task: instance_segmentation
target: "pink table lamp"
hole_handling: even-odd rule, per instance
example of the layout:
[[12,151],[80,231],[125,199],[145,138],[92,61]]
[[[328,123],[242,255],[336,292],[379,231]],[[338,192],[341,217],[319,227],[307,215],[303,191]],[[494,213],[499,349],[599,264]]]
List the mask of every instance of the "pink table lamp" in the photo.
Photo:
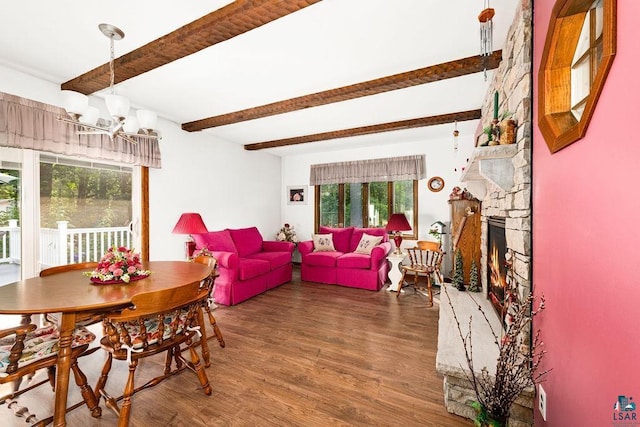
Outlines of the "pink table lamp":
[[187,241],[185,243],[185,252],[187,260],[191,260],[196,245],[191,235],[196,234],[207,233],[208,231],[199,213],[183,213],[176,224],[172,232],[175,234],[185,234],[189,236]]
[[412,228],[407,219],[404,213],[393,213],[390,218],[385,228],[388,232],[392,232],[395,233],[393,239],[394,239],[395,247],[394,254],[400,254],[401,252],[400,247],[403,239],[402,238],[401,232],[411,230]]

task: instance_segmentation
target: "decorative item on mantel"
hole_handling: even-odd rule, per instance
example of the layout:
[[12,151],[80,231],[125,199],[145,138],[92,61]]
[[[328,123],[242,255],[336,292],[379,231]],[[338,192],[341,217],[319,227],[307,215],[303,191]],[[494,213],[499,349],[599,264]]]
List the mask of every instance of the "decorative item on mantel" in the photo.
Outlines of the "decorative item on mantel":
[[483,128],[482,132],[487,138],[486,140],[478,145],[482,146],[506,145],[515,143],[515,131],[517,123],[512,117],[513,113],[506,111],[499,113],[499,91],[494,91],[493,110],[493,117],[490,125]]
[[515,132],[517,123],[512,117],[512,113],[507,111],[502,113],[501,112],[499,125],[500,132],[500,136],[499,141],[500,145],[504,145],[513,144],[515,141]]
[[519,287],[512,265],[509,265],[510,276],[505,293],[505,300],[508,304],[504,328],[498,332],[492,328],[486,313],[478,305],[478,309],[489,326],[495,342],[499,350],[499,354],[496,364],[495,374],[490,374],[486,366],[479,372],[475,371],[471,330],[473,317],[470,316],[466,333],[462,331],[461,324],[457,316],[445,285],[444,289],[464,348],[468,370],[463,371],[474,390],[477,400],[469,405],[476,411],[475,426],[506,427],[513,403],[525,390],[534,388],[551,370],[538,371],[546,353],[543,347],[539,329],[531,338],[531,326],[533,317],[539,314],[545,307],[544,295],[540,297],[537,309],[535,307],[536,300],[531,293],[521,299]]

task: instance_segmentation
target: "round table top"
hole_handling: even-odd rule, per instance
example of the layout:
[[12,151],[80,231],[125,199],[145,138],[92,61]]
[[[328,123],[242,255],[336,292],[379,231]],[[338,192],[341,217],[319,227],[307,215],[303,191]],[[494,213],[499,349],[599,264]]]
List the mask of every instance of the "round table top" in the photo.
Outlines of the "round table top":
[[111,307],[125,306],[131,303],[131,298],[136,294],[186,285],[206,278],[210,271],[208,266],[198,263],[182,261],[154,261],[143,263],[144,268],[152,272],[149,277],[126,284],[100,284],[92,283],[89,278],[77,270],[41,277],[35,277],[16,282],[0,287],[0,314],[18,314],[91,311],[107,309]]

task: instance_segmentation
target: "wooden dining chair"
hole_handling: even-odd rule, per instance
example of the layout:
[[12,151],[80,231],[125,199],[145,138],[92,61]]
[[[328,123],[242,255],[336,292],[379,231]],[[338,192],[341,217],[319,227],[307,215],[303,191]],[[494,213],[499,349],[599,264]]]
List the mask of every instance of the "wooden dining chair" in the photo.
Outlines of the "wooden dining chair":
[[[9,400],[17,415],[32,419],[34,418],[25,407],[20,407],[14,400],[20,395],[48,382],[54,390],[56,377],[58,330],[60,316],[55,314],[47,313],[41,316],[43,320],[40,327],[32,323],[32,317],[39,313],[23,314],[19,327],[10,328],[3,331],[5,335],[0,341],[0,376],[7,374],[0,379],[0,383],[12,383],[11,393],[1,398],[0,401]],[[77,358],[95,352],[99,347],[89,347],[90,342],[95,341],[95,335],[85,328],[86,324],[93,323],[102,319],[97,319],[79,324],[74,333],[74,342],[72,348],[72,367],[77,385],[81,388],[85,402],[89,407],[93,416],[100,416],[100,409],[92,390],[87,384],[87,379],[78,366]],[[94,262],[81,263],[58,266],[45,269],[40,272],[41,277],[48,276],[68,271],[76,271],[92,269],[98,265]],[[31,381],[35,374],[40,369],[47,369],[47,378],[36,382]],[[28,387],[20,388],[28,379],[29,383]],[[10,365],[13,359],[17,360],[17,365]],[[21,351],[20,346],[25,347]]]
[[[82,263],[77,263],[55,266],[43,269],[39,274],[40,277],[45,277],[70,271],[94,270],[98,264],[97,262],[84,262]],[[93,315],[89,318],[80,320],[79,324],[86,326],[91,324],[100,322],[102,319],[100,315]],[[60,319],[59,315],[51,314],[44,314],[45,321],[52,324],[58,324]]]
[[[433,307],[432,274],[436,274],[440,275],[440,270],[443,254],[440,250],[422,249],[418,246],[407,249],[409,264],[400,266],[402,272],[402,276],[400,281],[401,287],[405,282],[406,276],[413,276],[413,282],[407,282],[407,286],[412,286],[418,292],[424,290],[428,292],[430,307]],[[425,280],[426,284],[426,288],[422,288],[420,284],[421,278]],[[400,293],[400,289],[395,297],[399,297]]]
[[[206,265],[211,268],[211,274],[201,282],[201,288],[206,288],[208,291],[208,296],[207,300],[203,302],[202,309],[207,313],[208,319],[213,329],[215,335],[219,343],[220,347],[224,348],[226,345],[221,332],[211,309],[211,305],[213,304],[213,294],[215,283],[217,260],[213,257],[207,256],[198,256],[193,259],[194,262]],[[210,353],[208,345],[208,340],[206,332],[206,328],[202,328],[201,333],[201,340],[202,354],[205,367],[210,367]]]
[[439,242],[429,241],[418,241],[417,240],[416,245],[419,249],[437,251],[441,249],[441,245]]
[[[28,324],[0,330],[0,384],[11,384],[11,392],[6,395],[0,397],[0,403],[7,401],[7,407],[14,409],[15,415],[27,418],[27,422],[45,425],[52,421],[51,417],[36,423],[37,419],[26,407],[20,407],[15,400],[19,396],[47,382],[55,389],[55,367],[58,361],[58,354],[59,332],[56,325],[49,325],[39,328],[34,324]],[[99,417],[101,413],[99,402],[91,388],[87,383],[87,378],[78,365],[78,357],[86,353],[89,346],[95,339],[95,335],[83,327],[78,327],[74,332],[71,351],[71,367],[76,383],[80,389],[83,401],[67,409],[67,412],[85,403],[93,417]],[[48,369],[48,379],[32,384],[20,390],[24,377],[32,377],[40,369]]]
[[[423,250],[442,251],[440,242],[430,241],[417,241],[416,244],[417,247]],[[444,258],[445,252],[442,252],[442,256],[435,267],[435,270],[432,276],[435,275],[440,286],[444,283],[444,277],[441,271],[441,265]]]
[[[165,289],[135,295],[132,299],[132,306],[106,315],[103,321],[104,336],[100,341],[102,347],[107,353],[107,358],[95,388],[95,394],[104,397],[107,406],[119,415],[119,427],[128,426],[131,412],[132,397],[135,393],[156,385],[178,372],[187,369],[196,374],[204,393],[210,395],[212,390],[195,348],[197,344],[193,338],[202,330],[202,303],[208,299],[208,289],[200,287],[199,281],[186,286]],[[135,387],[135,373],[139,360],[166,351],[164,372],[139,387]],[[128,362],[129,375],[122,396],[114,398],[105,389],[113,359]],[[180,346],[186,343],[192,360],[188,361],[182,356]],[[118,402],[122,397],[122,403],[118,407]],[[175,360],[175,370],[171,367]]]

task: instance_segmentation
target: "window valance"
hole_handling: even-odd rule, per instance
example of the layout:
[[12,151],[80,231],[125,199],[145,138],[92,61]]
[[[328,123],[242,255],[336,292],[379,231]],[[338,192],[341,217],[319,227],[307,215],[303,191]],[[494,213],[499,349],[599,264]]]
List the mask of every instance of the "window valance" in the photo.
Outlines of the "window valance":
[[411,156],[397,157],[333,163],[311,165],[310,176],[310,185],[318,185],[344,183],[381,182],[411,180],[419,180],[425,178],[425,155],[413,155]]
[[57,117],[66,115],[65,109],[58,107],[0,92],[0,146],[38,150],[52,153],[85,157],[112,161],[156,168],[161,168],[161,157],[159,145],[157,140],[139,139],[137,144],[132,144],[119,138],[110,139],[108,135],[77,135],[74,125],[57,120]]

